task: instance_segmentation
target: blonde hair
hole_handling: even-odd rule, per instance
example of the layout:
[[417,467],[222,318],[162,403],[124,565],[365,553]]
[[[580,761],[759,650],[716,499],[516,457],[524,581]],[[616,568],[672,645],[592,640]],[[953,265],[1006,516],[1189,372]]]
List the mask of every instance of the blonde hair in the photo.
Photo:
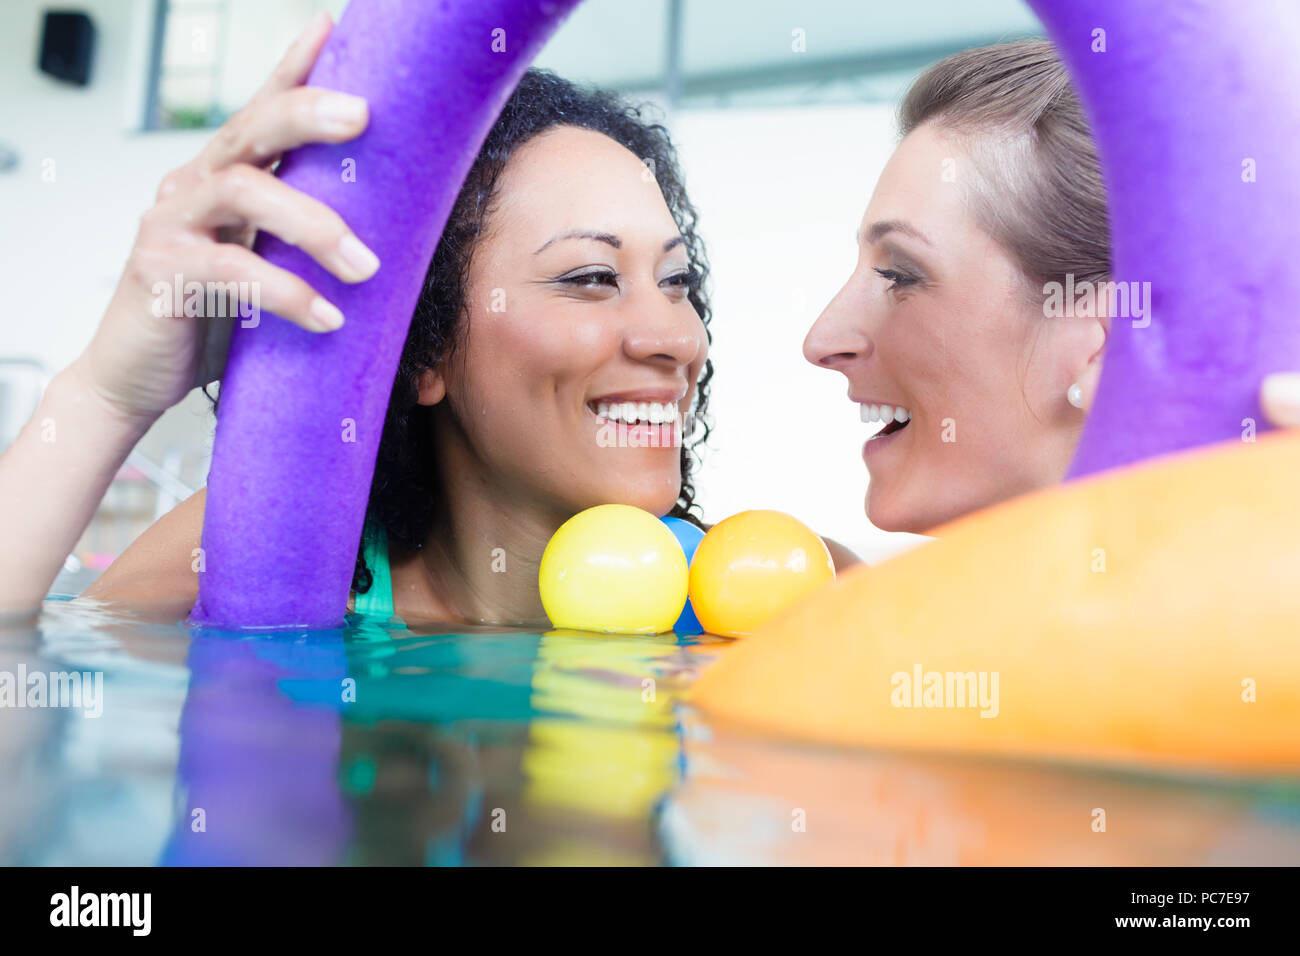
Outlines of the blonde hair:
[[957,174],[966,185],[966,197],[976,221],[1014,256],[1030,284],[1061,280],[1070,272],[1077,280],[1104,281],[1110,277],[1111,261],[1107,200],[1096,145],[1079,100],[1059,55],[1049,42],[1036,40],[1012,42],[963,51],[937,62],[914,82],[899,108],[899,125],[903,137],[926,123],[960,136],[973,161],[972,175]]

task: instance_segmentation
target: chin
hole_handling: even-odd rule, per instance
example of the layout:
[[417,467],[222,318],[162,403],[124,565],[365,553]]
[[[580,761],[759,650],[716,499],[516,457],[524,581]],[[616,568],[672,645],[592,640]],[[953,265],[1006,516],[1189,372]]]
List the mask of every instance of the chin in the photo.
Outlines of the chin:
[[629,489],[611,500],[637,507],[657,516],[662,516],[671,511],[679,496],[675,486],[672,491],[668,493],[647,491],[643,493],[637,493]]
[[875,493],[869,485],[864,502],[865,512],[871,524],[882,531],[923,534],[937,522],[930,520],[932,516],[917,508],[908,507],[906,503],[890,501],[887,495]]
[[599,485],[587,487],[579,500],[571,501],[575,512],[603,504],[624,504],[640,508],[657,516],[665,515],[672,509],[678,498],[680,487],[680,474],[675,469],[659,477],[642,469],[626,475],[603,474]]
[[658,516],[666,515],[677,501],[680,488],[680,475],[674,470],[672,474],[656,479],[644,474],[611,490],[613,496],[610,500],[638,507]]
[[923,535],[933,535],[937,529],[989,507],[1005,499],[989,500],[972,499],[956,502],[892,502],[882,496],[874,497],[869,488],[866,499],[866,511],[868,518],[875,527],[888,532],[900,532]]

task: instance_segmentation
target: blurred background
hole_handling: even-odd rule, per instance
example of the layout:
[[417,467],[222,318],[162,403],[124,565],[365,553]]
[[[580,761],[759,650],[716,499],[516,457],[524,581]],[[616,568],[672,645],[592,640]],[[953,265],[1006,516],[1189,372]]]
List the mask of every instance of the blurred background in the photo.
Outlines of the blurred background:
[[[546,47],[537,64],[656,104],[676,139],[713,267],[714,423],[697,495],[708,521],[754,507],[783,509],[876,562],[917,540],[871,528],[861,508],[867,478],[859,450],[866,433],[842,377],[816,370],[801,358],[801,342],[811,323],[854,267],[854,232],[878,174],[896,141],[893,112],[901,92],[921,69],[952,51],[1042,32],[1023,0],[586,0]],[[0,13],[0,266],[9,303],[0,327],[0,449],[29,417],[46,379],[81,352],[109,299],[143,214],[165,172],[190,160],[222,120],[247,100],[312,14],[322,7],[339,17],[345,0],[86,0],[55,6],[35,0],[5,0]],[[206,481],[214,420],[205,397],[196,393],[161,419],[122,470],[69,564],[62,587],[77,591],[148,524]],[[84,13],[92,29],[87,70],[63,54],[39,68],[47,13]],[[85,40],[85,20],[61,24]]]

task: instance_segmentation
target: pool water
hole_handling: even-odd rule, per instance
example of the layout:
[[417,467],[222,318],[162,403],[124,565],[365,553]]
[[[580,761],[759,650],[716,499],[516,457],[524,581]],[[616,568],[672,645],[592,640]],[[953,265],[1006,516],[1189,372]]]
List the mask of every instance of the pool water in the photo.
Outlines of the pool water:
[[0,864],[350,864],[368,865],[798,863],[1054,863],[1115,864],[1300,863],[1300,781],[1193,779],[1037,763],[835,750],[762,739],[711,722],[684,702],[692,678],[728,650],[730,642],[709,636],[601,637],[571,632],[445,632],[353,618],[339,631],[253,635],[161,624],[80,602],[48,601],[36,627],[0,632],[0,673],[103,673],[98,718],[73,707],[0,707]]

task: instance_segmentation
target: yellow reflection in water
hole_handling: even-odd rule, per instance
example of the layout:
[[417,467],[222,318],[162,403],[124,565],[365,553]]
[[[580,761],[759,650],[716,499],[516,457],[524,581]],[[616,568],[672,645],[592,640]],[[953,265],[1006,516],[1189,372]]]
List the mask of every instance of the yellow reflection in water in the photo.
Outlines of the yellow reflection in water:
[[552,631],[541,638],[533,684],[533,707],[546,715],[533,720],[527,748],[522,759],[526,801],[539,809],[575,812],[628,821],[646,819],[657,801],[676,782],[681,752],[674,707],[682,689],[677,675],[684,655],[674,635],[593,638],[580,632]]

